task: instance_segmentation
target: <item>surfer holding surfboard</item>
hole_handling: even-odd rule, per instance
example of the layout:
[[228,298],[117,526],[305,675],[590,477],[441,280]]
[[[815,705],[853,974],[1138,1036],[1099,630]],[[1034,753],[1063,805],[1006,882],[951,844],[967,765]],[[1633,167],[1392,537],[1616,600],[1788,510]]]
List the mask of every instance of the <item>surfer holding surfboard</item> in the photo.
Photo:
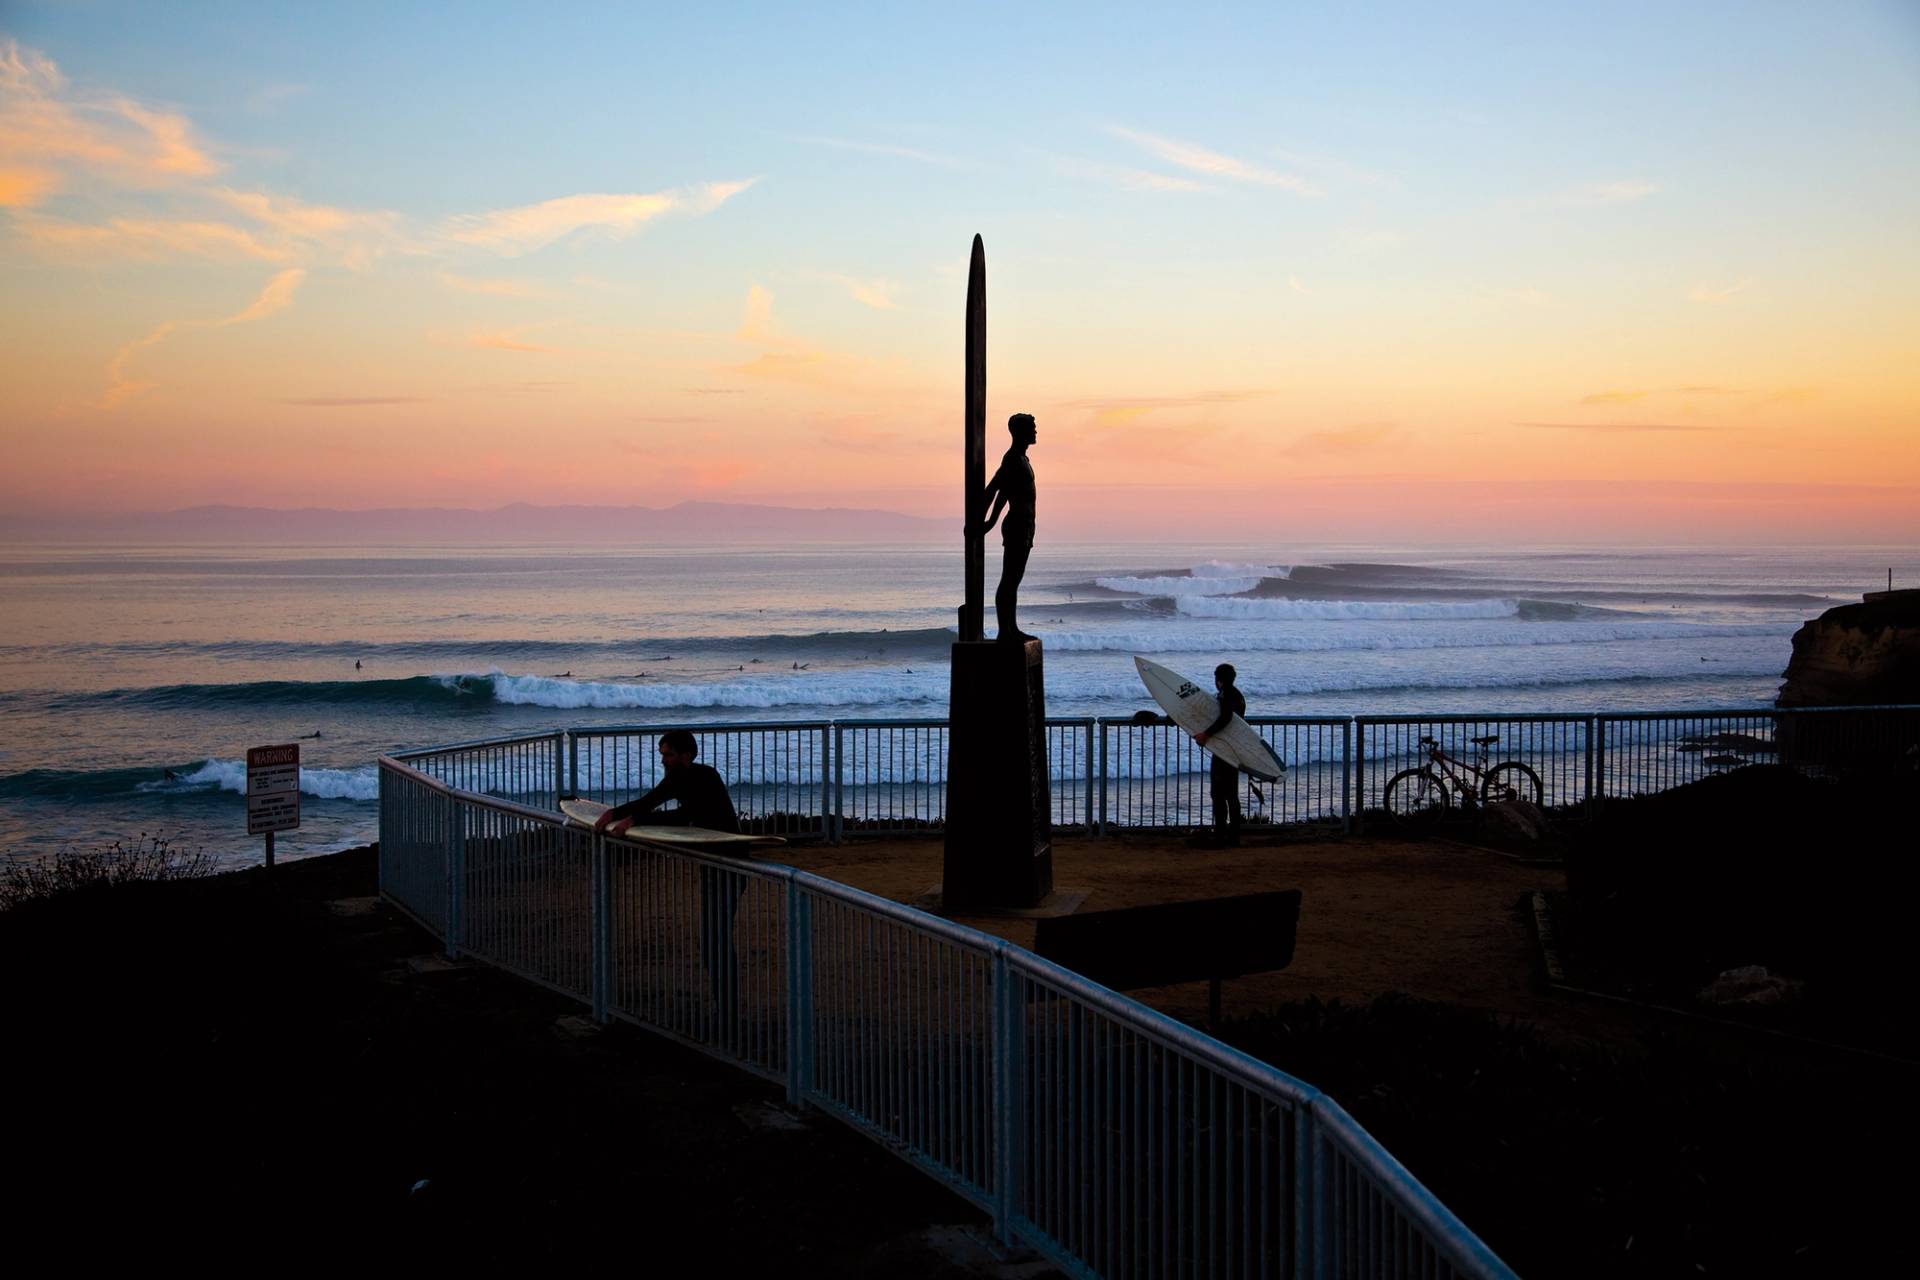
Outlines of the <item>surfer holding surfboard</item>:
[[[1238,792],[1238,770],[1218,755],[1210,755],[1210,792],[1216,843],[1226,846],[1238,846],[1243,818]],[[1235,686],[1236,670],[1231,664],[1223,663],[1216,667],[1215,678],[1219,713],[1211,723],[1194,736],[1203,748],[1214,734],[1226,728],[1238,716],[1243,716],[1246,710],[1245,697]]]
[[1214,816],[1214,840],[1237,845],[1243,820],[1238,798],[1237,774],[1243,772],[1263,781],[1277,781],[1287,766],[1242,717],[1247,703],[1234,683],[1237,674],[1230,664],[1221,664],[1214,675],[1220,698],[1210,697],[1202,687],[1159,664],[1137,655],[1134,661],[1144,684],[1171,719],[1210,754],[1210,787]]
[[[654,815],[654,821],[734,834],[740,831],[738,817],[723,777],[712,766],[696,763],[698,740],[686,729],[674,729],[662,734],[657,745],[664,772],[660,783],[634,801],[605,810],[593,821],[595,831],[620,837],[640,815]],[[700,865],[700,926],[703,958],[716,1001],[729,1017],[737,1004],[737,975],[733,947],[733,922],[747,881],[706,862]],[[654,811],[667,800],[677,800],[679,809],[655,815]]]

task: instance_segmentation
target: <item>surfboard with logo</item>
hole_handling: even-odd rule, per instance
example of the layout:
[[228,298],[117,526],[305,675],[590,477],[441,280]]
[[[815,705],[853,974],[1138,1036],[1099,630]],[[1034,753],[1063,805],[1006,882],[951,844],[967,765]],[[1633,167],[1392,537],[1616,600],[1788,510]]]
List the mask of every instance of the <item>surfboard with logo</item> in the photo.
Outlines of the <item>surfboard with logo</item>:
[[[751,856],[756,849],[784,846],[787,842],[780,836],[736,834],[683,825],[635,825],[627,828],[619,838],[635,843],[694,850],[740,857]],[[611,806],[581,799],[565,799],[560,802],[561,812],[574,822],[590,828]]]
[[[1206,729],[1219,716],[1220,705],[1210,690],[1155,662],[1136,655],[1135,663],[1144,684],[1157,702],[1181,729],[1193,736]],[[1224,728],[1209,737],[1203,748],[1241,771],[1264,781],[1277,781],[1287,766],[1243,718],[1235,713]]]

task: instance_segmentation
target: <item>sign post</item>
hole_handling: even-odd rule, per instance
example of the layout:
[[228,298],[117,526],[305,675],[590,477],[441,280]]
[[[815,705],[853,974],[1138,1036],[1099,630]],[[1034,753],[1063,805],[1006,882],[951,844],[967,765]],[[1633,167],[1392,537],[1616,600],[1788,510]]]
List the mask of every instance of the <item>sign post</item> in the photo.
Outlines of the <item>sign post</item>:
[[275,865],[274,832],[299,828],[299,748],[298,744],[248,748],[247,753],[247,834],[265,834],[265,864],[269,869]]

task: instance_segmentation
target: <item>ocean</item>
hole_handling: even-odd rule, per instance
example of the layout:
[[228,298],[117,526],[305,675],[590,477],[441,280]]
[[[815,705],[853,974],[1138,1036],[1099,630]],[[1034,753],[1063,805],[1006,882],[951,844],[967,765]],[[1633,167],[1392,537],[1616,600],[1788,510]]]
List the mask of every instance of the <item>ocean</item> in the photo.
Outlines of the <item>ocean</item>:
[[[301,742],[302,827],[278,838],[281,857],[324,853],[376,837],[377,755],[399,749],[575,726],[944,716],[961,576],[959,546],[455,547],[0,546],[0,852],[35,855],[157,835],[237,864],[260,859],[262,839],[244,835],[244,750],[251,745]],[[1559,549],[1042,544],[1022,593],[1022,626],[1045,640],[1050,715],[1126,715],[1150,705],[1130,658],[1143,653],[1204,683],[1217,662],[1233,662],[1253,714],[1633,710],[1770,704],[1800,622],[1883,584],[1887,567],[1913,581],[1913,548]],[[998,546],[989,546],[988,593],[997,575]]]

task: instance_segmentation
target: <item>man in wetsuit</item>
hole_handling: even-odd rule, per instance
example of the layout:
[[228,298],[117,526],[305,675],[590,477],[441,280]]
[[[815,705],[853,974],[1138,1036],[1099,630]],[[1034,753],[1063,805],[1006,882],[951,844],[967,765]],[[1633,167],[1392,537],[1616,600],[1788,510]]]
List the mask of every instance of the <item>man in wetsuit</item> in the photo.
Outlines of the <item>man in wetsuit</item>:
[[[664,771],[662,781],[638,799],[609,809],[596,820],[595,830],[618,836],[624,833],[641,815],[658,825],[684,825],[737,834],[740,824],[724,779],[715,768],[694,762],[699,746],[692,732],[672,729],[661,736],[658,748]],[[737,1005],[737,969],[732,942],[733,921],[748,877],[703,860],[699,866],[701,897],[701,947],[715,999],[729,1018]],[[678,809],[655,812],[667,800],[678,801]]]
[[1018,413],[1010,416],[1007,426],[1013,441],[986,489],[982,504],[991,503],[990,515],[980,530],[981,536],[990,531],[1005,509],[1003,540],[1003,573],[995,596],[999,642],[1020,643],[1033,638],[1017,629],[1016,619],[1016,595],[1031,552],[1035,529],[1036,479],[1027,451],[1037,440],[1037,424],[1032,414]]
[[[1210,756],[1210,791],[1213,814],[1212,843],[1225,847],[1238,847],[1243,819],[1239,796],[1238,770],[1217,756]],[[1220,713],[1210,725],[1194,737],[1203,747],[1214,734],[1224,730],[1234,715],[1245,715],[1247,702],[1234,683],[1238,673],[1231,664],[1223,663],[1216,667],[1215,676]]]

